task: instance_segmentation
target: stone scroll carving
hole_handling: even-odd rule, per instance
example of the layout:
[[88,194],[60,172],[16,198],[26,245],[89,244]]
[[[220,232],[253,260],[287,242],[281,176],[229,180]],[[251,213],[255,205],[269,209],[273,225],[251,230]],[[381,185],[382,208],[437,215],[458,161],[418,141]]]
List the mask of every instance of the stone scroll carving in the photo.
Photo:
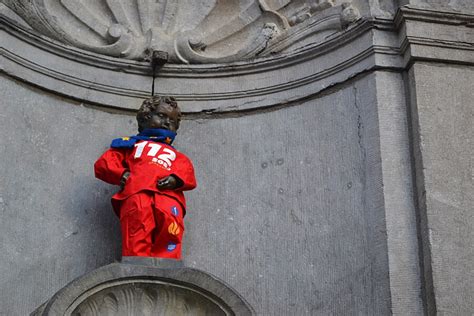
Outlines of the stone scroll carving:
[[321,37],[329,31],[339,31],[360,17],[358,10],[348,1],[336,5],[332,0],[206,0],[197,2],[180,0],[0,0],[22,18],[36,31],[67,44],[101,54],[128,59],[145,60],[154,49],[168,52],[171,63],[224,63],[266,56],[284,51],[298,48],[302,41],[310,39],[311,43],[323,41]]

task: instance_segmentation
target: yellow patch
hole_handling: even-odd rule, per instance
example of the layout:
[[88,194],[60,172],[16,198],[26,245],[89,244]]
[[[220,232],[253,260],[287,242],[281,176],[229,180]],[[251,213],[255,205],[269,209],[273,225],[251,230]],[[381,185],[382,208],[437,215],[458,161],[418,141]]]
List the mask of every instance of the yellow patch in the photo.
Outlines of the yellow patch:
[[180,228],[176,222],[173,222],[169,225],[168,230],[169,234],[176,236],[180,233]]
[[131,138],[129,137],[122,137],[122,140],[127,141]]
[[170,139],[172,138],[167,137],[165,140],[166,143],[169,144],[170,144],[172,140]]

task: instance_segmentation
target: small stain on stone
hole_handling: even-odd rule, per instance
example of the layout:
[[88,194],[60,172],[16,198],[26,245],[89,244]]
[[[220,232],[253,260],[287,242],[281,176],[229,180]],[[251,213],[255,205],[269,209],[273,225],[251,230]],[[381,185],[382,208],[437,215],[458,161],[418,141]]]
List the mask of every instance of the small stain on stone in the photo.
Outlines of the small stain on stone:
[[348,182],[346,186],[347,186],[348,189],[351,189],[352,187],[352,182]]
[[133,124],[133,120],[129,119],[131,120],[128,120],[129,125],[130,124]]
[[276,165],[282,165],[284,163],[284,159],[283,158],[279,158],[281,159],[278,159],[276,163],[278,164]]
[[283,188],[279,188],[278,191],[278,193],[283,194],[284,193],[284,189]]
[[302,223],[302,222],[297,215],[296,215],[294,210],[292,209],[290,212],[290,214],[292,218],[293,223],[295,223],[297,225],[301,225]]
[[261,164],[262,169],[263,168],[264,169],[268,167],[268,163],[264,162]]

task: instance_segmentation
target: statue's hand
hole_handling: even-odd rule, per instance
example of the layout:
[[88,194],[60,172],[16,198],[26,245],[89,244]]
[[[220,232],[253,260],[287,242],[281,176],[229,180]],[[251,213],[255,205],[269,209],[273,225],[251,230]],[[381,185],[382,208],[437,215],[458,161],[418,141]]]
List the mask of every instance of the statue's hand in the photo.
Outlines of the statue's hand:
[[120,186],[121,190],[123,190],[125,186],[125,184],[128,179],[130,175],[130,171],[125,171],[122,176],[120,182]]
[[176,188],[178,184],[178,181],[175,176],[171,175],[169,176],[168,176],[159,180],[158,179],[157,185],[158,189],[163,190],[172,190]]

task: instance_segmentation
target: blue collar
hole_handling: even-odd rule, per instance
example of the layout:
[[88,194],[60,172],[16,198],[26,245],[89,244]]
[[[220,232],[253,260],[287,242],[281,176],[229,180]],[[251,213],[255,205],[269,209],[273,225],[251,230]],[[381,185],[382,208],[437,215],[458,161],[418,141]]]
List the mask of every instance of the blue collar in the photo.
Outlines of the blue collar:
[[159,142],[171,145],[174,140],[176,136],[176,133],[172,131],[164,129],[145,129],[138,134],[134,136],[118,138],[113,140],[111,144],[111,148],[132,148],[138,140],[143,140]]

